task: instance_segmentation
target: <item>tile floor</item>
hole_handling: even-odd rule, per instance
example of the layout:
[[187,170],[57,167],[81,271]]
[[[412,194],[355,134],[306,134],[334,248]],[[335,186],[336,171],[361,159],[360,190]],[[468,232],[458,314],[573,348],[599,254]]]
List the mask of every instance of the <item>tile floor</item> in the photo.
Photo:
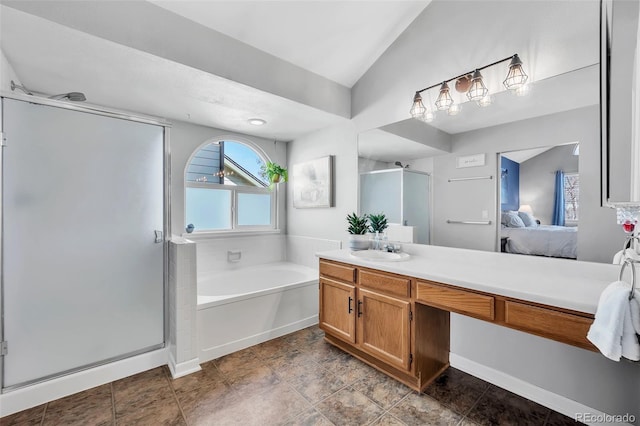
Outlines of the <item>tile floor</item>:
[[241,425],[558,425],[576,424],[573,420],[453,368],[446,371],[423,394],[419,394],[323,341],[323,332],[316,327],[311,327],[292,334],[240,351],[202,365],[202,371],[173,381],[166,367],[158,368],[73,395],[0,419],[0,425]]

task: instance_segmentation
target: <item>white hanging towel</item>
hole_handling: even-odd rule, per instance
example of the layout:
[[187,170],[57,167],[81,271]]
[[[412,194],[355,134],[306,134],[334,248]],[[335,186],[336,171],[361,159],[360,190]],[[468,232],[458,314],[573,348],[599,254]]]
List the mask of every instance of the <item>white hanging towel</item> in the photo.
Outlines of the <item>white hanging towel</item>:
[[640,290],[636,289],[634,292],[634,298],[631,299],[630,303],[630,307],[631,321],[636,333],[640,336]]
[[629,300],[631,285],[622,281],[617,281],[610,284],[602,293],[600,297],[594,321],[589,330],[587,337],[600,351],[604,356],[615,361],[619,361],[621,357],[636,361],[640,360],[640,345],[631,314],[631,303],[637,303],[636,299]]

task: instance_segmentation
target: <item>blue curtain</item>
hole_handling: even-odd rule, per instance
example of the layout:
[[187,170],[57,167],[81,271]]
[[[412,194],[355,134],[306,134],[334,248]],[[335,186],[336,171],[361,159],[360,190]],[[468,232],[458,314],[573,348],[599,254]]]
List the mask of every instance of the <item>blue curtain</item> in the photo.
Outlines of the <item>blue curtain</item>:
[[564,188],[564,172],[561,170],[557,170],[555,177],[555,200],[554,207],[553,218],[552,225],[565,226],[565,211]]

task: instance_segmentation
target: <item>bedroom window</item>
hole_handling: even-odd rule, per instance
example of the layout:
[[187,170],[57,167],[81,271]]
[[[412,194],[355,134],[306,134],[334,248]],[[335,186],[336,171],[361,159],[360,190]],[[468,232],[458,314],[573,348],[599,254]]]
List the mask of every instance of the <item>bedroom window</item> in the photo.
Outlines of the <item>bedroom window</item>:
[[565,222],[574,223],[578,222],[579,216],[579,173],[565,173],[564,178],[564,190],[565,212]]
[[244,230],[268,230],[275,229],[275,192],[269,190],[267,179],[262,176],[261,168],[266,162],[265,157],[246,144],[233,141],[215,141],[207,144],[194,153],[189,162],[185,171],[185,224],[188,233],[191,224],[194,232],[206,232]]

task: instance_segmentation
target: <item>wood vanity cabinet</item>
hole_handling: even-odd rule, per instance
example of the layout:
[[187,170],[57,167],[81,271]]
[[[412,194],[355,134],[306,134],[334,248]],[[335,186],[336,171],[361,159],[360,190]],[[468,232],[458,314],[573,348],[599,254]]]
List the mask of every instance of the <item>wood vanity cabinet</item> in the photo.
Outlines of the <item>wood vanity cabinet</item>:
[[[319,295],[320,293],[319,323],[328,341],[391,376],[416,389],[423,389],[421,380],[425,377],[435,378],[432,370],[425,376],[422,366],[436,368],[439,373],[448,366],[448,321],[441,323],[447,327],[437,334],[438,339],[446,338],[446,343],[439,342],[439,346],[446,346],[447,352],[440,352],[444,358],[434,363],[422,362],[419,369],[415,367],[416,359],[413,352],[415,347],[414,314],[414,304],[411,296],[415,291],[415,282],[411,278],[362,267],[356,267],[331,261],[320,260]],[[436,316],[444,316],[436,311]]]
[[327,341],[413,388],[421,391],[449,365],[450,311],[586,349],[597,350],[585,337],[593,319],[593,315],[455,286],[328,260],[320,259],[320,299],[319,322]]

